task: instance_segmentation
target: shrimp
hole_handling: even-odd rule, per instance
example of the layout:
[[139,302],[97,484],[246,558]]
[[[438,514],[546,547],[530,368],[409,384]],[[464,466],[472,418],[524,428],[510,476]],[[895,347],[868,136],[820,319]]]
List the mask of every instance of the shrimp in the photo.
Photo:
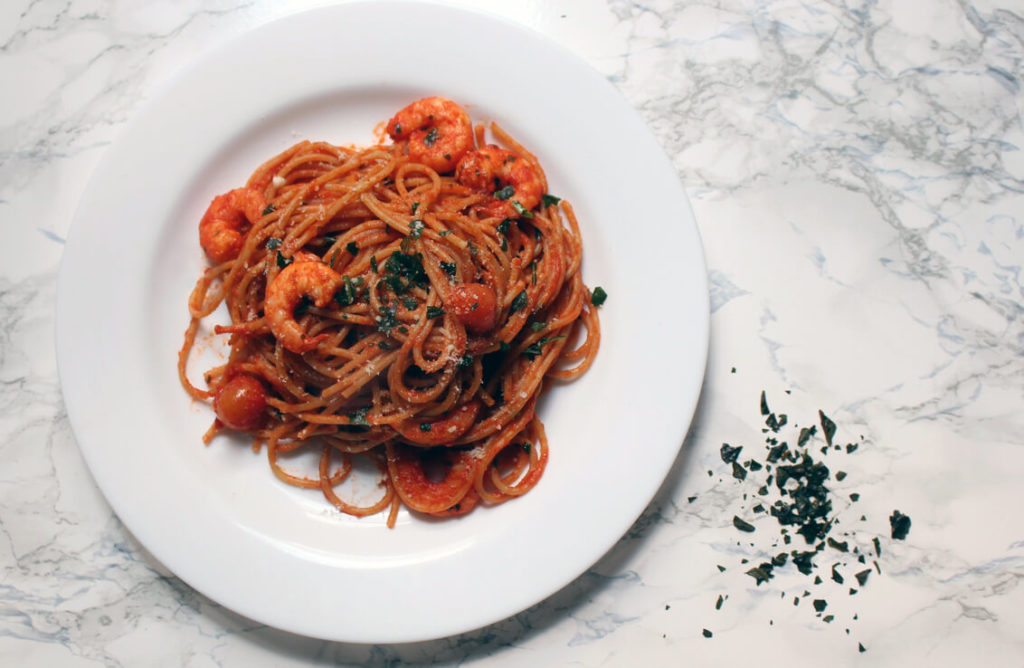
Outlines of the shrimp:
[[294,311],[304,298],[311,299],[313,304],[320,309],[326,306],[342,283],[342,276],[321,262],[302,259],[285,267],[267,287],[265,303],[265,312],[271,331],[286,349],[297,354],[302,354],[313,349],[328,336],[326,333],[307,338],[295,318]]
[[251,188],[237,188],[214,198],[199,223],[200,244],[210,259],[219,264],[236,258],[241,250],[244,242],[244,235],[249,225],[259,220],[268,205],[261,191]]
[[408,154],[411,161],[423,164],[440,173],[451,172],[467,152],[472,148],[474,141],[472,126],[468,113],[456,103],[440,97],[428,97],[412,103],[401,110],[387,123],[386,130],[389,136],[396,141],[408,139]]
[[518,155],[489,143],[480,149],[468,153],[459,163],[455,172],[455,178],[461,184],[474,190],[485,192],[492,195],[493,199],[479,206],[479,210],[487,216],[517,218],[540,203],[544,192],[544,184],[542,176],[532,164]]

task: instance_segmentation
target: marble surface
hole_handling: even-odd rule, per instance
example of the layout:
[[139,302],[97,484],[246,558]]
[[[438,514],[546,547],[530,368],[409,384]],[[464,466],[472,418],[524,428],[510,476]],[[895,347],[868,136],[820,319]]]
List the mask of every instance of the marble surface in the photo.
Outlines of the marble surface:
[[[155,561],[118,521],[88,474],[65,415],[53,349],[53,310],[57,271],[75,207],[99,158],[144,101],[199,53],[248,28],[323,2],[6,0],[0,11],[0,394],[0,663],[11,665],[116,666],[252,666],[435,663],[453,665],[812,665],[1022,665],[1024,661],[1024,409],[1024,164],[1020,110],[1024,55],[1024,4],[983,0],[787,0],[458,2],[532,27],[585,59],[617,86],[657,135],[690,196],[704,241],[712,287],[711,350],[701,403],[680,455],[655,500],[624,538],[585,574],[540,604],[498,624],[453,638],[396,646],[349,645],[302,638],[255,624],[204,598]],[[739,481],[719,454],[722,443],[745,446],[739,461],[766,459],[762,390],[772,411],[790,418],[778,434],[792,442],[822,411],[836,424],[835,443],[858,448],[821,454],[821,426],[811,455],[830,466],[835,538],[851,551],[825,546],[810,576],[787,564],[760,586],[745,572],[783,549],[778,522],[753,510],[764,470]],[[896,508],[913,519],[905,540],[891,537],[889,517]],[[736,530],[734,515],[754,523],[753,534]],[[863,587],[854,576],[870,568]]]

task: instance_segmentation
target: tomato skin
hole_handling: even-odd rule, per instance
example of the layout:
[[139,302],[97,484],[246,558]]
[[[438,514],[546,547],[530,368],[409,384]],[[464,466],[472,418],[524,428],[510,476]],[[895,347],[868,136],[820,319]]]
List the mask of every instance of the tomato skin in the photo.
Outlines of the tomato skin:
[[455,286],[450,293],[447,305],[449,309],[463,324],[469,331],[479,334],[487,332],[494,327],[497,316],[497,301],[494,291],[486,285],[477,283],[463,283]]
[[228,427],[235,430],[244,431],[255,429],[262,423],[267,402],[266,390],[261,382],[250,374],[239,374],[230,379],[218,389],[213,403],[218,419]]

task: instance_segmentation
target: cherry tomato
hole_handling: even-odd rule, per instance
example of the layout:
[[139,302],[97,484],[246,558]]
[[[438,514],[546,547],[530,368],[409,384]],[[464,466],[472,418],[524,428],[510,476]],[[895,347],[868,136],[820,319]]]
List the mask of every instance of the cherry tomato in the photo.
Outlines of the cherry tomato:
[[228,427],[237,430],[243,431],[257,428],[263,420],[266,403],[266,392],[262,383],[252,375],[244,374],[239,374],[230,379],[217,391],[214,401],[214,408],[218,418]]
[[447,305],[450,310],[464,325],[470,331],[478,334],[486,332],[494,327],[497,315],[497,303],[495,294],[491,288],[483,284],[475,283],[458,284],[452,289]]

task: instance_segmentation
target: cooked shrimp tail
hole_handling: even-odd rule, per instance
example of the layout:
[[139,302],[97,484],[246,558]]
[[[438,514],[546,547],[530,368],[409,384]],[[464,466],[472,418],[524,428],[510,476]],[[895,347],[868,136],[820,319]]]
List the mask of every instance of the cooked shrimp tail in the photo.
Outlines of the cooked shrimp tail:
[[408,158],[414,162],[423,164],[440,173],[451,172],[463,157],[473,146],[474,139],[471,121],[467,112],[453,101],[438,97],[429,97],[414,102],[401,110],[387,123],[386,131],[395,142],[408,141]]
[[301,354],[314,349],[327,338],[326,334],[307,337],[301,326],[295,318],[294,311],[304,299],[309,299],[317,308],[325,308],[342,282],[342,277],[325,264],[317,261],[296,261],[284,268],[267,287],[265,306],[265,314],[272,332],[285,348],[294,353]]
[[459,183],[471,189],[490,195],[490,199],[477,207],[485,216],[518,218],[538,205],[544,193],[544,181],[542,176],[532,164],[515,153],[489,143],[480,149],[468,152],[455,169],[455,178]]
[[248,227],[259,220],[268,205],[262,192],[252,188],[238,188],[217,196],[212,201],[199,224],[200,244],[209,258],[218,264],[235,259],[241,250]]

